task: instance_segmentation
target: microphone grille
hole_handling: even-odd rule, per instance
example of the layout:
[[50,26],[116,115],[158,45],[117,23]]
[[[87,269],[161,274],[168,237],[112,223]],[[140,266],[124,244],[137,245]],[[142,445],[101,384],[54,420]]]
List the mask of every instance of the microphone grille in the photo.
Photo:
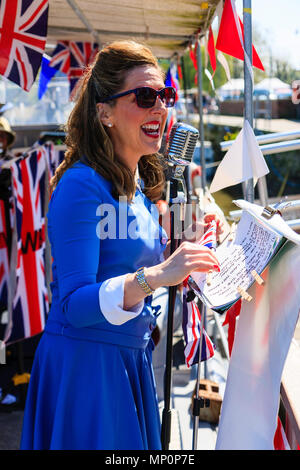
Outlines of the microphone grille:
[[190,163],[192,159],[196,145],[198,139],[199,133],[196,129],[189,125],[184,123],[177,123],[173,125],[171,130],[169,140],[167,152],[168,157],[172,159],[179,160],[183,159]]

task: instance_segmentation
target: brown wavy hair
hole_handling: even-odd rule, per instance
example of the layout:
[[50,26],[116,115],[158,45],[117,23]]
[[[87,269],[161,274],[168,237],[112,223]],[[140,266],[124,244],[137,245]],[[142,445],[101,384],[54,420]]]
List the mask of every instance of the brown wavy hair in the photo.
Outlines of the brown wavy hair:
[[[92,168],[106,179],[112,182],[114,197],[125,196],[131,201],[135,193],[136,186],[134,175],[130,169],[118,159],[105,127],[100,121],[97,111],[96,103],[103,99],[119,92],[124,85],[128,71],[137,66],[151,65],[155,67],[163,74],[156,59],[150,50],[146,47],[133,41],[116,41],[105,47],[98,53],[94,63],[86,71],[82,80],[76,103],[69,117],[66,127],[66,142],[67,148],[64,159],[57,169],[50,183],[51,190],[53,190],[66,170],[83,157]],[[163,158],[160,154],[143,155],[138,163],[139,173],[144,182],[144,192],[154,203],[161,197],[165,183]],[[111,100],[110,105],[114,106],[115,102]]]

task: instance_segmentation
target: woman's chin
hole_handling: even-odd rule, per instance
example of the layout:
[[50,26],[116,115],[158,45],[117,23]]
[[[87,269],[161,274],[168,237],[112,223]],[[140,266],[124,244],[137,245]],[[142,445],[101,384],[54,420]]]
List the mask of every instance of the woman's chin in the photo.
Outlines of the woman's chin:
[[[159,152],[159,151],[161,147],[162,139],[160,138],[156,138],[158,139],[152,140],[154,141],[150,143],[152,144],[147,145],[147,149],[148,149],[147,153],[143,153],[146,154],[153,154]],[[145,149],[146,151],[146,147],[145,145]]]

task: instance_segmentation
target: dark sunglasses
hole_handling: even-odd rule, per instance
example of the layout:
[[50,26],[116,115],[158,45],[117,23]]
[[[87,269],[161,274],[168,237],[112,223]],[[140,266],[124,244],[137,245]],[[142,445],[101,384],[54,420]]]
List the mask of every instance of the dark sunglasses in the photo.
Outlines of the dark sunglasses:
[[156,102],[158,95],[166,107],[173,107],[175,103],[176,94],[176,90],[172,87],[165,87],[160,90],[156,90],[150,87],[142,87],[134,89],[130,90],[117,94],[101,100],[101,102],[106,102],[129,94],[134,93],[136,97],[137,106],[141,108],[150,108],[154,106]]

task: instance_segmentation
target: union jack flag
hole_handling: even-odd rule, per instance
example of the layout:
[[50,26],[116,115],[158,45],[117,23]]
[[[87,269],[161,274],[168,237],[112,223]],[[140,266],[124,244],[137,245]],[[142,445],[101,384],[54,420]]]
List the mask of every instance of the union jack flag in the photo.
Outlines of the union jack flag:
[[[172,86],[176,91],[175,103],[178,99],[179,86],[178,71],[177,66],[175,62],[172,62],[169,68],[166,76],[165,85],[168,86]],[[177,116],[175,107],[169,109],[168,118],[167,128],[166,133],[166,142],[168,143],[170,136],[171,130],[173,126],[177,121]]]
[[70,55],[69,42],[67,41],[62,41],[58,42],[56,47],[51,57],[50,61],[49,66],[54,68],[66,74],[67,75],[69,75],[70,69]]
[[7,240],[8,235],[7,230],[5,212],[5,204],[3,200],[0,200],[0,306],[1,310],[7,309],[8,301],[9,277],[9,256]]
[[54,68],[68,75],[70,82],[70,93],[72,94],[78,81],[83,74],[86,67],[93,62],[99,49],[98,43],[85,42],[59,41],[52,55],[49,65]]
[[[188,291],[187,282],[187,278],[183,283],[183,314],[182,325],[184,336],[186,346],[184,352],[186,363],[188,367],[198,363],[199,359],[199,352],[201,340],[201,327],[203,332],[202,348],[201,353],[201,361],[207,360],[213,356],[215,347],[205,330],[201,324],[201,314],[196,301],[188,298],[192,291]],[[212,221],[208,229],[199,241],[198,243],[211,249],[216,249],[216,222]]]
[[179,85],[178,71],[176,62],[172,62],[168,70],[165,82],[166,87],[167,86],[172,86],[176,91],[176,96],[175,103],[178,99]]
[[6,336],[9,343],[38,334],[44,329],[46,317],[49,310],[48,292],[45,273],[45,248],[46,244],[45,237],[45,186],[47,182],[46,171],[47,163],[45,151],[42,149],[33,150],[25,157],[13,163],[11,167],[13,182],[13,194],[15,203],[16,219],[17,252],[16,269],[16,284],[14,293],[12,319],[10,323],[10,334]]
[[17,84],[26,91],[29,91],[34,81],[40,66],[46,42],[48,18],[48,0],[0,0],[0,74]]
[[50,180],[54,175],[57,168],[62,162],[64,158],[65,150],[64,146],[55,146],[53,142],[52,141],[48,141],[44,143],[40,143],[39,140],[36,145],[36,148],[41,150],[45,152],[46,160],[47,161],[49,184]]
[[70,58],[70,70],[69,74],[70,84],[70,93],[72,93],[78,81],[83,74],[86,67],[94,61],[99,48],[98,43],[82,42],[69,42]]
[[[201,340],[201,314],[196,302],[194,300],[188,301],[187,297],[188,295],[187,287],[184,283],[183,290],[183,316],[182,325],[184,336],[186,346],[184,352],[186,364],[189,367],[199,362],[199,352]],[[213,356],[215,347],[204,328],[203,329],[203,335],[201,357],[201,361],[207,360]]]
[[204,234],[199,241],[198,244],[209,248],[215,250],[217,246],[217,236],[216,238],[217,225],[215,220],[210,221],[210,225]]

